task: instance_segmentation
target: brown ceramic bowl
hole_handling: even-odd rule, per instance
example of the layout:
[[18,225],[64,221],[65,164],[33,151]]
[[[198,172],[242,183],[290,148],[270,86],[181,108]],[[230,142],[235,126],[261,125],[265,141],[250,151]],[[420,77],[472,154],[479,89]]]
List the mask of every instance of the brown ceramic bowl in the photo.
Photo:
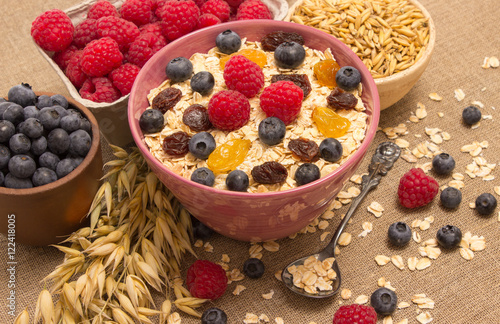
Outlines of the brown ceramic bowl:
[[[56,181],[43,186],[26,189],[13,189],[0,187],[0,232],[7,237],[8,241],[23,244],[41,246],[61,242],[65,237],[84,225],[87,219],[85,218],[95,194],[99,187],[102,174],[102,154],[100,144],[100,133],[96,119],[88,109],[71,98],[65,97],[71,105],[79,110],[87,117],[92,126],[92,144],[89,152],[80,165],[68,175]],[[51,93],[37,92],[38,96],[43,94],[54,95]]]

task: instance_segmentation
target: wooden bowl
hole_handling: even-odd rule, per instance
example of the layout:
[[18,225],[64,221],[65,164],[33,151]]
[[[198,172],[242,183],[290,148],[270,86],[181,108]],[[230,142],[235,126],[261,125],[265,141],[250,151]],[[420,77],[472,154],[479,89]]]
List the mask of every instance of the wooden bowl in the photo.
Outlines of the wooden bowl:
[[[76,108],[86,116],[92,125],[92,145],[87,155],[79,166],[66,176],[54,182],[38,187],[26,189],[15,189],[0,187],[0,232],[7,237],[8,242],[39,246],[52,244],[60,242],[68,235],[74,231],[86,225],[87,221],[85,217],[88,212],[93,199],[100,185],[103,164],[102,160],[101,143],[99,128],[96,120],[92,113],[84,106],[71,98],[66,97],[70,105]],[[53,93],[37,92],[37,96],[42,95],[53,95]]]

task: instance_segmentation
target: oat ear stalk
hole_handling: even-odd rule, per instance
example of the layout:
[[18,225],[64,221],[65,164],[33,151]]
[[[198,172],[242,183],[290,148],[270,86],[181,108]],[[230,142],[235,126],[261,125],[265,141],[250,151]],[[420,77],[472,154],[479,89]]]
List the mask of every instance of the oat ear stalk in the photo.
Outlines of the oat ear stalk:
[[[159,317],[161,323],[165,323],[171,314],[172,304],[179,310],[196,317],[202,316],[196,309],[206,301],[193,298],[180,280],[173,281],[180,276],[181,262],[186,251],[196,256],[191,245],[192,228],[189,214],[150,169],[137,147],[128,150],[115,146],[110,146],[116,159],[105,163],[106,172],[92,202],[87,215],[90,219],[90,225],[74,232],[58,245],[52,245],[64,254],[62,262],[43,280],[48,288],[44,288],[39,295],[34,316],[34,322],[53,323],[153,323],[151,317]],[[172,302],[167,298],[157,309],[152,296],[152,290],[163,292],[173,286],[178,300]],[[29,315],[25,309],[16,319],[15,324],[29,323]]]

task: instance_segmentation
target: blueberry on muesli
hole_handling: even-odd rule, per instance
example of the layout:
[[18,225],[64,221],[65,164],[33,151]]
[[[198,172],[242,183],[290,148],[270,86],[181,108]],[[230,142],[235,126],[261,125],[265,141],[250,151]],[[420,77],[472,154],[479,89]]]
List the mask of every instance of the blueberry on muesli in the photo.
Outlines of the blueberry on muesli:
[[163,113],[159,110],[155,109],[146,109],[141,115],[139,119],[139,125],[142,131],[146,133],[153,133],[160,132],[164,125],[164,117]]
[[343,149],[342,145],[337,139],[333,138],[326,138],[319,144],[320,157],[327,161],[332,162],[336,162],[341,159],[341,158],[343,154]]
[[310,163],[305,163],[301,165],[300,165],[296,171],[295,174],[295,179],[297,183],[298,186],[301,186],[316,180],[319,179],[321,174],[319,168],[316,164]]
[[215,176],[213,172],[209,169],[205,167],[200,167],[202,168],[198,168],[192,173],[191,178],[192,181],[204,185],[211,187],[214,185],[215,180]]
[[233,170],[227,176],[225,181],[226,185],[229,190],[234,191],[246,192],[248,188],[249,184],[249,178],[247,174],[243,171],[241,170]]
[[355,67],[349,66],[343,66],[336,74],[335,79],[338,87],[344,90],[349,91],[356,89],[361,81],[361,75],[359,71]]
[[304,62],[306,54],[305,50],[303,46],[295,42],[284,42],[279,45],[276,49],[274,53],[275,62],[278,67],[285,69],[293,69],[298,67]]
[[217,47],[219,51],[225,54],[231,54],[238,51],[240,49],[241,45],[241,38],[237,33],[233,31],[228,29],[228,30],[222,32],[218,35],[217,36],[215,41]]
[[167,78],[174,82],[181,82],[189,79],[193,72],[193,66],[190,60],[184,57],[178,57],[173,59],[167,64],[166,69],[166,74]]
[[286,132],[286,126],[282,120],[276,117],[272,116],[266,118],[259,123],[258,130],[259,139],[264,143],[271,146],[280,143],[284,139]]
[[191,88],[194,92],[197,92],[204,96],[210,93],[214,87],[215,83],[215,80],[213,76],[210,72],[206,71],[201,71],[197,73],[191,78],[190,84]]
[[206,132],[201,132],[192,136],[189,142],[189,152],[195,156],[196,158],[204,160],[207,159],[210,154],[214,151],[216,147],[216,143],[214,137],[210,133]]

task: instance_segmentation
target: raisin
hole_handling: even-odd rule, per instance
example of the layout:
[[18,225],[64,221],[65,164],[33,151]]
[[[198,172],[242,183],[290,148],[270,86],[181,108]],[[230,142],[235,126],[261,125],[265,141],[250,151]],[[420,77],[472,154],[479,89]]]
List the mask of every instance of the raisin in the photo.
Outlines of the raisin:
[[271,76],[271,83],[274,83],[280,81],[290,81],[301,88],[304,94],[303,99],[304,97],[305,99],[312,89],[311,84],[307,75],[305,74],[280,74],[276,75]]
[[340,88],[336,87],[327,97],[328,106],[332,108],[339,109],[354,109],[358,102],[358,99],[352,94],[344,91]]
[[174,107],[180,100],[182,96],[182,92],[176,88],[169,87],[158,94],[154,97],[152,104],[152,108],[159,110],[164,114],[170,109]]
[[288,171],[283,165],[278,162],[274,161],[270,161],[254,167],[251,171],[251,175],[256,182],[264,184],[272,184],[281,183],[285,181],[288,175]]
[[189,143],[190,137],[186,132],[179,131],[168,136],[164,138],[163,145],[163,150],[169,155],[173,157],[181,157],[185,155],[189,152]]
[[265,51],[275,51],[278,46],[282,43],[287,42],[295,42],[301,45],[304,45],[304,40],[302,36],[297,33],[291,32],[276,31],[268,34],[261,39],[261,43],[262,47]]
[[293,155],[298,158],[302,161],[309,162],[313,162],[319,159],[319,147],[314,141],[303,138],[299,138],[297,139],[293,139],[289,141],[288,148],[291,152],[292,150]]
[[199,104],[193,104],[184,111],[182,120],[186,125],[190,127],[191,130],[198,132],[210,130],[212,127],[209,117],[207,109],[203,106]]

